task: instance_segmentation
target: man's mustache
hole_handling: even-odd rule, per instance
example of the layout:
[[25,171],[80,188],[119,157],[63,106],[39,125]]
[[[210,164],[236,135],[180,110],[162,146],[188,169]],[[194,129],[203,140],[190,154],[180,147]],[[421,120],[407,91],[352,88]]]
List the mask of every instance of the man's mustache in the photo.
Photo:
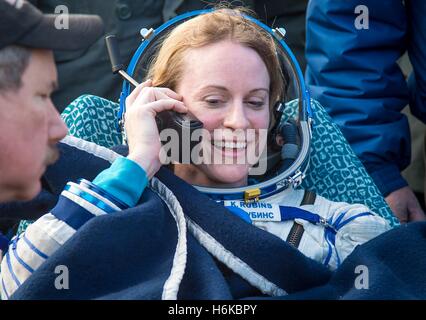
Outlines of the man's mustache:
[[50,165],[54,163],[59,159],[60,155],[60,153],[58,147],[55,145],[51,145],[48,150],[47,152],[45,161],[46,165]]

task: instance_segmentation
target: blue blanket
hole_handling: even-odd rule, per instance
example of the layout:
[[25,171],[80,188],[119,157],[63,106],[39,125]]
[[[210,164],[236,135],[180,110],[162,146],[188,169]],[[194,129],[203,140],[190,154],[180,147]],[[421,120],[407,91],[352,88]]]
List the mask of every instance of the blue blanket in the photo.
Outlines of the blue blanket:
[[[185,229],[182,225],[182,219],[161,200],[158,190],[146,189],[137,206],[119,213],[98,217],[89,221],[60,249],[45,262],[13,295],[12,299],[158,299],[173,296],[170,292],[175,291],[177,299],[236,299],[251,298],[304,299],[426,299],[426,223],[413,223],[396,228],[357,248],[334,273],[315,261],[311,260],[277,237],[251,225],[230,213],[225,208],[211,200],[174,175],[166,168],[162,168],[155,177],[174,193],[183,210]],[[11,204],[1,207],[1,214],[6,216],[12,213],[41,215],[40,208],[46,209],[54,203],[66,182],[80,178],[93,179],[99,171],[107,167],[109,162],[72,146],[61,144],[61,161],[48,169],[44,179],[44,190],[40,197],[29,203]],[[54,285],[58,275],[55,270],[58,265],[66,266],[69,273],[69,289],[57,290]]]

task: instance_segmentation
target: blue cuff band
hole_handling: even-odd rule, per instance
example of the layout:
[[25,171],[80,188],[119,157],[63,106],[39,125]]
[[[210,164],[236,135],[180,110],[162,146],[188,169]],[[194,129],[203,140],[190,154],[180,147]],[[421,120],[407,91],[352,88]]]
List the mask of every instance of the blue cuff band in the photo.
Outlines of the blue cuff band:
[[69,192],[82,199],[90,203],[106,213],[111,213],[117,211],[109,205],[105,203],[105,202],[90,194],[82,190],[76,186],[74,185],[67,184],[64,190]]
[[93,184],[101,188],[111,195],[125,203],[129,207],[136,205],[143,191],[148,183],[148,178],[143,168],[133,161],[124,157],[120,157],[114,161],[110,168],[107,169],[102,172],[93,180]]
[[103,189],[91,182],[87,180],[83,179],[79,179],[78,181],[79,185],[83,186],[96,193],[106,199],[110,201],[120,208],[122,210],[127,209],[129,206],[125,203]]

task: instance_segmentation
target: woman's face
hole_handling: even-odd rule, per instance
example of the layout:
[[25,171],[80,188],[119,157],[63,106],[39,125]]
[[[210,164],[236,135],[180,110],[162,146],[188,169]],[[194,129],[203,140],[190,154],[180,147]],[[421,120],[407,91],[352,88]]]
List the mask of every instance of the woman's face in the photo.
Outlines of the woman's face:
[[212,164],[188,165],[175,165],[175,173],[192,184],[211,186],[225,186],[232,187],[246,185],[249,167],[258,161],[253,161],[253,157],[258,157],[266,144],[266,139],[259,138],[267,131],[269,123],[269,89],[270,79],[267,69],[260,56],[252,49],[230,41],[223,41],[203,47],[191,49],[185,52],[184,68],[181,80],[175,90],[184,97],[183,101],[193,115],[203,122],[204,128],[209,134],[203,137],[203,157],[211,160]]

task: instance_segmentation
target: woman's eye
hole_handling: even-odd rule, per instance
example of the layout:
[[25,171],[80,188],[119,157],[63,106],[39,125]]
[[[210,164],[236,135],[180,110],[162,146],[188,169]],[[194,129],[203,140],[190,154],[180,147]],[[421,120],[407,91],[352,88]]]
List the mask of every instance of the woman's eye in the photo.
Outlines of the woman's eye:
[[206,100],[207,104],[214,106],[216,106],[222,103],[223,103],[223,101],[219,99],[206,99],[205,102]]
[[263,101],[248,101],[248,104],[253,107],[258,108],[259,108],[263,107],[264,103]]

